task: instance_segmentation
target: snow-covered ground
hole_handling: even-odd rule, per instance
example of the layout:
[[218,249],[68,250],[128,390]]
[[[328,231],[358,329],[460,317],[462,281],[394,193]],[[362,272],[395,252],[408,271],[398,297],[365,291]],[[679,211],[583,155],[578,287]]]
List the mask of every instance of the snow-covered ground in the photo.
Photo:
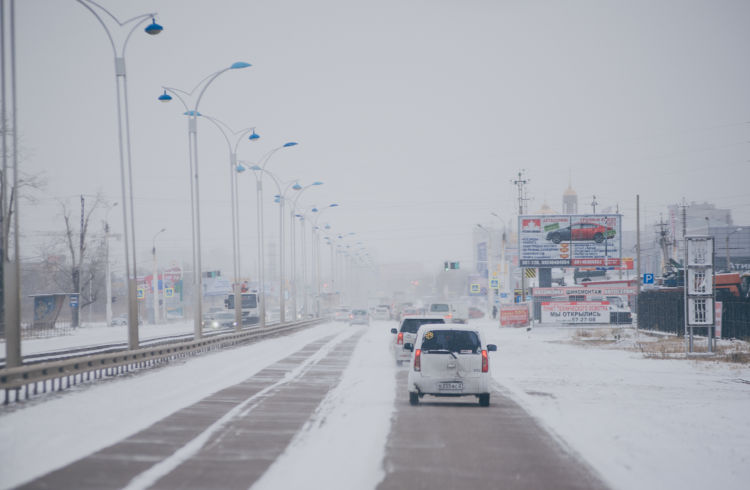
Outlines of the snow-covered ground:
[[[535,327],[531,330],[499,328],[494,322],[480,320],[475,323],[500,350],[491,356],[491,370],[500,388],[520,403],[565,444],[589,462],[613,488],[665,489],[745,488],[750,478],[750,423],[750,367],[710,361],[647,359],[639,352],[625,348],[633,342],[614,343],[574,342],[576,328]],[[119,440],[212,393],[240,381],[316,339],[336,333],[347,336],[351,330],[339,324],[326,324],[288,336],[198,357],[163,369],[83,386],[25,405],[0,409],[0,459],[4,461],[0,487],[8,488],[64,465]],[[320,488],[373,488],[383,476],[382,463],[395,397],[394,367],[388,349],[390,322],[374,322],[360,341],[339,386],[332,390],[303,430],[257,484],[258,489],[290,488],[291,477],[300,486]]]
[[[45,338],[33,339],[23,339],[21,349],[23,355],[27,355],[53,352],[59,350],[100,345],[105,343],[128,342],[128,326],[107,326],[101,322],[82,326],[73,330],[71,334]],[[194,326],[192,321],[182,321],[167,324],[157,325],[146,324],[140,326],[139,331],[140,340],[146,340],[159,337],[182,334],[189,334],[193,333]],[[0,342],[0,357],[4,358],[6,353],[6,346],[4,340]]]
[[702,360],[647,359],[640,351],[625,350],[634,343],[625,340],[614,345],[572,345],[571,340],[579,329],[570,327],[535,327],[529,332],[524,329],[504,329],[484,324],[489,340],[497,343],[500,351],[492,357],[492,369],[495,380],[510,391],[511,396],[592,465],[612,487],[624,489],[696,489],[713,488],[734,489],[747,488],[750,477],[750,371],[749,366]]

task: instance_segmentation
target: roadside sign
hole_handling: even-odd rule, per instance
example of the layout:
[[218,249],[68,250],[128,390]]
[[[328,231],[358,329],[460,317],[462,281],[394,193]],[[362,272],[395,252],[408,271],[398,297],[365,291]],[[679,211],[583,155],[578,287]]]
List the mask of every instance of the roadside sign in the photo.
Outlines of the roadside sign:
[[167,298],[172,298],[174,295],[174,288],[165,288],[164,291],[164,296]]
[[137,288],[137,299],[140,300],[144,299],[145,297],[145,289],[141,287],[139,288]]
[[70,300],[69,304],[71,308],[78,308],[79,302],[78,296],[77,294],[73,294],[71,295],[70,296]]
[[471,293],[480,293],[481,289],[480,288],[480,284],[474,283],[470,285],[470,289]]
[[715,338],[722,338],[722,302],[717,301],[715,304]]
[[643,283],[644,285],[649,284],[654,284],[654,274],[652,273],[644,273],[643,276]]
[[490,287],[494,289],[498,289],[499,287],[499,280],[497,279],[492,279],[490,282]]

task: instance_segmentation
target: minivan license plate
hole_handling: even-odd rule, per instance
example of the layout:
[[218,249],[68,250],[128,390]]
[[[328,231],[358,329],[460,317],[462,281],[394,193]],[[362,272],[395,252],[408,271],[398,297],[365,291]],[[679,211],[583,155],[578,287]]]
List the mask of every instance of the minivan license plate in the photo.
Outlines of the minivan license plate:
[[438,389],[441,391],[461,391],[463,388],[463,383],[461,382],[443,382],[438,384]]

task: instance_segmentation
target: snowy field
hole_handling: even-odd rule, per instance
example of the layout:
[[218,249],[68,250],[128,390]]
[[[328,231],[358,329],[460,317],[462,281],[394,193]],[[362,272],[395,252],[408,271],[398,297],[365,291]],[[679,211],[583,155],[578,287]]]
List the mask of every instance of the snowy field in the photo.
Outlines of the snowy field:
[[[474,322],[500,350],[491,356],[491,368],[499,390],[512,396],[564,444],[590,463],[614,489],[662,489],[745,488],[750,480],[750,367],[706,360],[649,359],[634,349],[632,339],[598,342],[576,336],[577,328],[535,327],[531,330],[501,328],[487,320]],[[343,340],[355,330],[342,324],[325,324],[294,334],[243,347],[197,357],[169,367],[89,385],[83,385],[29,404],[0,409],[0,457],[5,462],[0,477],[1,488],[14,486],[101,449],[210,394],[245,379],[314,340],[336,333]],[[374,488],[383,476],[382,462],[394,407],[396,369],[388,352],[392,322],[374,322],[359,342],[340,384],[332,390],[302,431],[254,488]],[[54,343],[54,338],[27,342],[25,352],[32,352],[36,342]],[[70,336],[59,339],[69,346]]]

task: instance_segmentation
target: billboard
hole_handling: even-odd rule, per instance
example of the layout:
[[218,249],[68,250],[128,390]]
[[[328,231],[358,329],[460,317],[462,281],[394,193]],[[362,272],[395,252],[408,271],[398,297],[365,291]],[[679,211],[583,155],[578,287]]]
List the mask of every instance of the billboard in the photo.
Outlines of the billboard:
[[501,326],[527,326],[529,323],[529,310],[527,304],[500,304],[500,322]]
[[610,323],[610,310],[608,302],[605,301],[601,302],[543,302],[541,306],[541,322],[546,323],[583,324],[605,324]]
[[525,267],[618,267],[622,266],[621,247],[621,215],[521,215],[519,219],[520,266]]

